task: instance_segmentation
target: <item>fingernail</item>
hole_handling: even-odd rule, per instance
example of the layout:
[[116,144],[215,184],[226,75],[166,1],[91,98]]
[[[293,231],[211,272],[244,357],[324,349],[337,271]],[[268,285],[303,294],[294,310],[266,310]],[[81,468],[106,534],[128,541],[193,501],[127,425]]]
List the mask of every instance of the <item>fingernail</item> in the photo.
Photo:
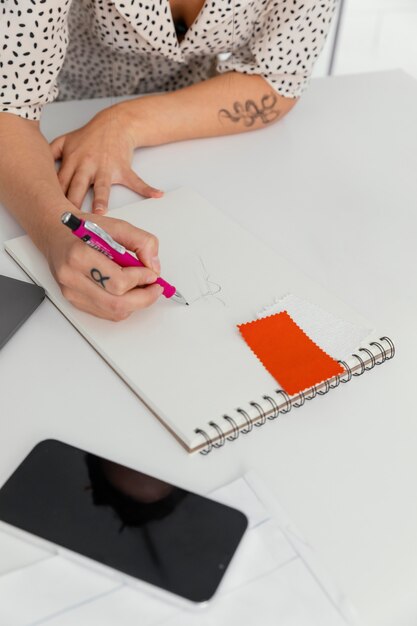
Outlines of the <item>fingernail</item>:
[[105,213],[105,207],[101,205],[97,205],[94,209],[94,212],[97,213]]
[[146,284],[151,284],[155,282],[156,281],[156,277],[151,275],[150,275],[148,276],[147,276],[146,280]]
[[156,257],[152,257],[152,266],[155,272],[159,273],[161,268],[160,261],[158,256],[154,256]]

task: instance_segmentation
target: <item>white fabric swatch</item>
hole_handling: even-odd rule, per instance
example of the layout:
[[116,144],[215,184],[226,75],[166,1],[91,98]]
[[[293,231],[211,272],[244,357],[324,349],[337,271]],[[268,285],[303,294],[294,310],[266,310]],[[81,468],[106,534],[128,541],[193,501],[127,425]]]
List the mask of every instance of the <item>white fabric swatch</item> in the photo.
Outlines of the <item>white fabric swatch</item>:
[[371,333],[372,329],[356,325],[333,314],[295,295],[290,294],[280,299],[275,299],[273,303],[263,308],[257,315],[258,319],[286,311],[294,321],[319,347],[336,360],[346,360],[351,356]]

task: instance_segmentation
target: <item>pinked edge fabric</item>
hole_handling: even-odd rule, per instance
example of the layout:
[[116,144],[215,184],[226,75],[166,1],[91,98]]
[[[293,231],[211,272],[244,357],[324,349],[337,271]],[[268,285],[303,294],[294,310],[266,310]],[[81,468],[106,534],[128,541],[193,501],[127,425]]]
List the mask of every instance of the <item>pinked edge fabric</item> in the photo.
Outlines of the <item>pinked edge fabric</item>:
[[238,325],[239,331],[250,349],[268,371],[288,394],[294,395],[324,381],[344,372],[343,367],[316,344],[296,323],[287,312],[283,311],[279,313]]

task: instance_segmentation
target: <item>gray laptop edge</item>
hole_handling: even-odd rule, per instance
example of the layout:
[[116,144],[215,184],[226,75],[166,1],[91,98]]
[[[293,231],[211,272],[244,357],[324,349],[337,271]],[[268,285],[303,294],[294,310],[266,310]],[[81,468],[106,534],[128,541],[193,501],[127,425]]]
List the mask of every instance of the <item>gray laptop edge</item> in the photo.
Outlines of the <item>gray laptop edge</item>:
[[44,290],[39,286],[1,275],[0,276],[0,349],[12,336],[41,303],[45,296]]

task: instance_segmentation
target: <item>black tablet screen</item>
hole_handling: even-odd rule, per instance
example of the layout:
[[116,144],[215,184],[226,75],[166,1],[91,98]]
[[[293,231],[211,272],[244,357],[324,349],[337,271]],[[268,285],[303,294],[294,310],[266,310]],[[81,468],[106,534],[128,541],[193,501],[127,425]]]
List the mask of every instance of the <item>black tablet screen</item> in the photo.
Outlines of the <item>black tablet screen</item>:
[[45,296],[44,290],[36,285],[1,275],[0,276],[0,348],[5,344],[16,331],[41,303]]

